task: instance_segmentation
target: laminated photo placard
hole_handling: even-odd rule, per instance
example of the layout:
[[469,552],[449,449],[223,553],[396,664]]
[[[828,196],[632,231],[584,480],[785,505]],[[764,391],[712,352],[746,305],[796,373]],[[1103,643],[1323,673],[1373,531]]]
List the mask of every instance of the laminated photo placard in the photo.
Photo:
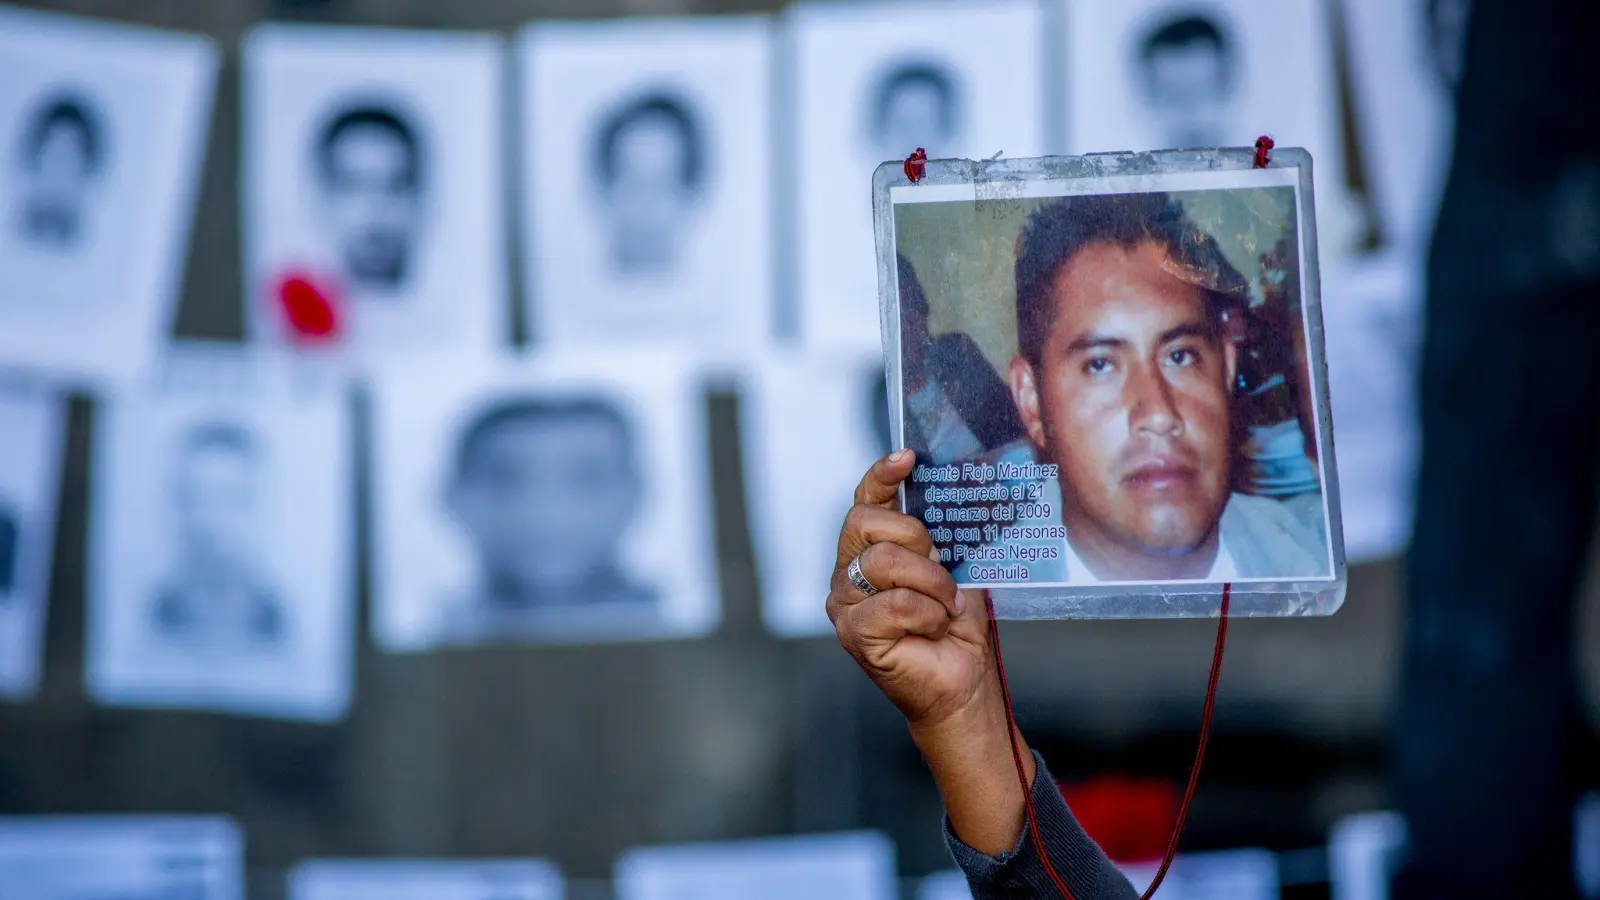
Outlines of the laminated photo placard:
[[943,562],[963,587],[987,589],[1001,618],[1186,617],[1215,615],[1228,585],[1235,615],[1328,615],[1343,601],[1344,559],[1323,347],[1310,154],[1281,148],[1262,169],[1249,148],[983,161],[933,160],[915,184],[900,164],[881,165],[873,181],[883,335],[895,445],[916,451],[917,464],[902,490],[902,509],[926,523]]

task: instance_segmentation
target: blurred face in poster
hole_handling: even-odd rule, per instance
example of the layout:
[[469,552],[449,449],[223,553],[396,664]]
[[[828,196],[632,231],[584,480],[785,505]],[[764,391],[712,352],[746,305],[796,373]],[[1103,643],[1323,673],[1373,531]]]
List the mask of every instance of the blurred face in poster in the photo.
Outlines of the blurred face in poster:
[[700,127],[686,102],[669,94],[650,94],[629,101],[608,115],[600,129],[596,160],[601,196],[610,234],[608,238],[612,268],[619,274],[630,276],[665,274],[677,266],[681,236],[688,224],[690,211],[702,192],[705,173],[705,151]]
[[190,579],[210,585],[243,580],[252,565],[253,540],[259,504],[260,477],[258,453],[254,434],[241,427],[224,422],[199,427],[181,437],[174,474],[174,501],[182,564]]
[[511,400],[490,408],[469,424],[458,445],[455,474],[447,495],[448,506],[474,546],[489,602],[510,607],[565,605],[637,598],[637,589],[627,584],[619,563],[621,539],[640,509],[640,485],[631,427],[620,411],[604,400],[583,398],[570,400]]
[[879,79],[871,97],[871,132],[877,154],[884,160],[903,159],[919,146],[928,150],[930,156],[943,155],[942,148],[948,148],[956,139],[958,124],[955,77],[945,66],[927,62],[899,63]]
[[105,137],[99,114],[88,99],[75,93],[49,96],[33,109],[24,128],[18,157],[22,175],[22,196],[17,218],[18,231],[25,241],[40,246],[69,249],[80,244],[86,229],[92,195],[105,164]]
[[377,292],[391,291],[404,286],[411,273],[422,219],[423,170],[422,149],[415,126],[390,106],[346,106],[329,119],[318,136],[316,163],[324,223],[346,278],[356,287]]
[[261,526],[260,509],[264,486],[262,450],[254,431],[228,420],[202,423],[181,434],[173,451],[172,500],[176,534],[175,569],[160,587],[152,610],[155,627],[163,637],[180,640],[188,649],[215,652],[279,648],[285,635],[286,619],[278,597],[258,565],[257,552]]
[[1223,146],[1230,136],[1235,72],[1234,48],[1223,30],[1214,20],[1198,15],[1188,15],[1165,21],[1148,33],[1137,50],[1138,74],[1142,92],[1160,133],[1161,150]]

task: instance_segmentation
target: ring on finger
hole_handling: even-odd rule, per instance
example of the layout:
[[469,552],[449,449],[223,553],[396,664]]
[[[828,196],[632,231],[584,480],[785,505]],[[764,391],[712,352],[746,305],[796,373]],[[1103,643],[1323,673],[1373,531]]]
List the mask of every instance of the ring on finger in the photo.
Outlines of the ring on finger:
[[864,575],[861,564],[861,557],[858,553],[850,562],[846,570],[847,577],[854,587],[869,597],[881,591]]

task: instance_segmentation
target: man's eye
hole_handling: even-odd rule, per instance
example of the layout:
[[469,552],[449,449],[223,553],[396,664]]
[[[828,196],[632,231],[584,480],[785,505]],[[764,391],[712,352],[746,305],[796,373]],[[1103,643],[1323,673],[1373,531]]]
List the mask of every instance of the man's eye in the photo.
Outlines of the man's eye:
[[1178,348],[1169,352],[1168,356],[1169,360],[1173,365],[1180,366],[1188,366],[1193,365],[1199,362],[1199,354],[1194,350],[1190,348]]
[[1113,367],[1113,363],[1111,359],[1104,357],[1094,357],[1086,361],[1083,367],[1084,373],[1090,375],[1101,375],[1109,373]]

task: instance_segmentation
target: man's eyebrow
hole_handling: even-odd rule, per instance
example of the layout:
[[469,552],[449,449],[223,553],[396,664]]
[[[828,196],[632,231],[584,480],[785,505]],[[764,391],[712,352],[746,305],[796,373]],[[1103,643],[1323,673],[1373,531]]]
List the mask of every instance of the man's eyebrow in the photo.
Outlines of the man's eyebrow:
[[1080,336],[1067,345],[1064,352],[1069,355],[1095,349],[1114,349],[1128,346],[1129,342],[1122,338],[1091,332]]
[[1158,343],[1163,345],[1182,338],[1189,337],[1205,339],[1212,339],[1216,334],[1216,328],[1201,322],[1191,322],[1169,329],[1161,334]]

